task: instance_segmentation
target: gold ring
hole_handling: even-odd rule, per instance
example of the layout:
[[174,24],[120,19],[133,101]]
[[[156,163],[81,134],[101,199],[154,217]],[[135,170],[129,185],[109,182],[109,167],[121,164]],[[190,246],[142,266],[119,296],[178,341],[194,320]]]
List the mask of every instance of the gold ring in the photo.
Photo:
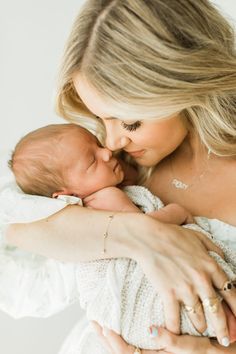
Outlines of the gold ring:
[[141,349],[140,349],[137,347],[136,347],[133,354],[142,354],[141,351]]
[[193,306],[190,306],[183,304],[184,306],[184,310],[185,308],[186,312],[193,314],[195,314],[200,307],[201,309],[201,305],[200,301],[196,301],[198,302]]
[[220,288],[220,291],[230,291],[235,288],[236,288],[236,280],[232,280],[234,281],[226,281],[223,286],[221,290]]
[[212,313],[217,313],[219,308],[220,300],[216,297],[212,297],[204,299],[202,305],[203,303],[204,308],[208,311]]

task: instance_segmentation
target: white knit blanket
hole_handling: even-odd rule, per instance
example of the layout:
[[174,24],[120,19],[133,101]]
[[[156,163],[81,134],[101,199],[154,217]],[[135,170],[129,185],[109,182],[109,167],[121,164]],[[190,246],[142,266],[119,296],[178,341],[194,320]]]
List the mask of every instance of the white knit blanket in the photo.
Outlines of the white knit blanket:
[[[0,261],[2,266],[0,273],[1,290],[0,295],[0,308],[15,317],[30,316],[44,317],[57,312],[77,299],[77,290],[79,291],[81,305],[86,311],[89,319],[97,320],[101,324],[113,329],[122,335],[127,342],[145,348],[153,349],[153,344],[148,335],[147,329],[151,324],[164,325],[164,316],[161,298],[152,286],[137,263],[130,259],[118,259],[104,260],[75,264],[65,264],[32,255],[26,256],[19,255],[9,249],[2,248]],[[75,201],[66,200],[62,201],[48,198],[25,195],[16,187],[14,183],[0,180],[0,228],[5,224],[17,222],[31,222],[50,215],[63,208],[68,204]],[[64,345],[60,354],[108,354],[96,335],[88,325],[84,330],[74,331]],[[130,198],[146,212],[156,210],[163,206],[160,200],[143,187],[132,186],[125,189]],[[236,255],[220,241],[212,239],[225,252],[225,261],[213,252],[211,254],[225,271],[230,279],[234,279],[236,272]],[[218,230],[214,230],[206,218],[197,218],[197,222],[201,225],[185,225],[187,227],[205,232],[206,237],[211,237],[207,231],[218,233],[217,240],[223,234],[226,240],[228,234],[235,237],[235,228],[225,225],[219,230],[219,223],[213,223]],[[181,332],[198,335],[183,308],[181,314]],[[213,329],[209,326],[205,335],[211,336],[215,334]],[[16,291],[12,291],[14,283]]]
[[[121,335],[128,343],[142,348],[151,349],[155,349],[153,342],[148,335],[147,329],[152,325],[165,325],[162,301],[160,295],[156,292],[138,264],[134,260],[124,258],[120,259],[101,260],[83,263],[78,267],[77,278],[80,290],[80,301],[81,305],[86,311],[88,319],[95,320],[102,325],[112,329]],[[138,186],[125,187],[125,191],[135,204],[140,206],[144,212],[153,211],[159,209],[163,204],[160,199],[152,195],[146,188]],[[230,279],[235,279],[236,271],[236,256],[224,244],[216,240],[212,240],[225,252],[225,261],[212,251],[211,256],[215,259],[224,270]],[[83,336],[80,348],[77,347],[76,354],[87,354],[94,353],[96,354],[107,353],[88,327]],[[198,336],[200,335],[193,326],[184,308],[181,308],[181,333],[185,333]],[[207,237],[211,237],[204,222],[204,218],[198,218],[198,222],[201,223],[201,227],[195,224],[186,225],[188,228],[203,232]],[[204,335],[209,336],[216,335],[207,318],[208,328]]]

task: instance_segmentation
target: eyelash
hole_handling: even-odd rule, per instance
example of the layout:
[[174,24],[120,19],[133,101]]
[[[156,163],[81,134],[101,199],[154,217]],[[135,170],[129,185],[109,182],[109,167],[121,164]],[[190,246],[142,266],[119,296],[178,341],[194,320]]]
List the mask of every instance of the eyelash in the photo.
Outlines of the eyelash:
[[135,123],[131,124],[126,124],[126,123],[122,121],[121,124],[123,128],[131,132],[136,131],[141,125],[142,124],[141,121],[136,121]]

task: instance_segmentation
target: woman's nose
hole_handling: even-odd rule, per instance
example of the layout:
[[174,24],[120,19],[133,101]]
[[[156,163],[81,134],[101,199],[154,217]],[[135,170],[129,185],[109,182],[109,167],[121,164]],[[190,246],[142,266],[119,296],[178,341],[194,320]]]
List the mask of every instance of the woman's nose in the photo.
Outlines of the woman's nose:
[[112,139],[108,137],[106,137],[106,147],[112,151],[122,150],[127,144],[128,146],[129,140],[129,139],[125,137],[122,137],[116,140]]
[[112,151],[120,150],[122,149],[129,144],[130,140],[129,138],[123,135],[119,135],[109,134],[109,132],[107,132],[106,139],[105,143],[107,148]]
[[107,162],[111,159],[112,155],[112,151],[105,147],[106,148],[101,148],[101,156],[103,161]]
[[120,121],[116,119],[113,120],[104,122],[106,130],[106,147],[112,151],[120,150],[124,148],[125,146],[129,144],[130,140],[124,133],[123,129],[121,128],[120,127]]

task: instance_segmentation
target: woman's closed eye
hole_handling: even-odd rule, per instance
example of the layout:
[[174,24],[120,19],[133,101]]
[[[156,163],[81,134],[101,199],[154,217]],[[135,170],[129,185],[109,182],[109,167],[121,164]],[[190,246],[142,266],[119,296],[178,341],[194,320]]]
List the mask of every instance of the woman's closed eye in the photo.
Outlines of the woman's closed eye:
[[121,124],[123,128],[131,132],[135,131],[136,130],[140,127],[142,123],[141,121],[137,121],[133,123],[129,124],[128,124],[123,121],[122,120]]

